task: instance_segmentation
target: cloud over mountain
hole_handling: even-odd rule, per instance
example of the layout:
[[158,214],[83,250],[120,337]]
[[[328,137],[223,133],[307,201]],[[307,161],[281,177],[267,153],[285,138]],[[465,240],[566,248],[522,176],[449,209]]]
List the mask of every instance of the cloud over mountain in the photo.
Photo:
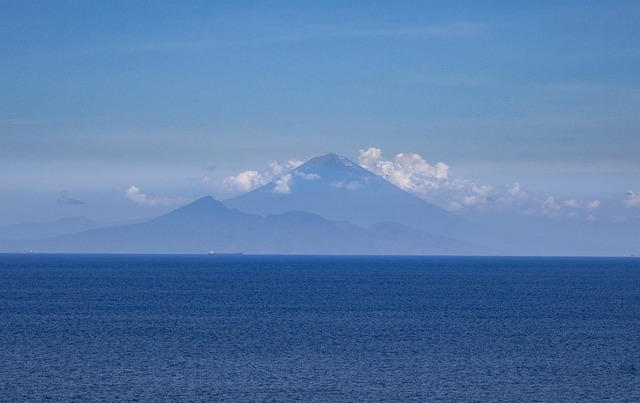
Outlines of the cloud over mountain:
[[289,171],[299,166],[304,162],[296,159],[291,159],[283,163],[273,160],[268,163],[269,168],[260,172],[253,170],[247,170],[235,176],[226,177],[223,181],[223,187],[228,193],[239,194],[248,192],[264,185],[274,180],[278,180],[281,185],[278,189],[277,193],[287,193],[290,191],[288,184],[291,178],[284,178]]
[[[553,195],[533,195],[527,192],[519,182],[498,186],[490,185],[455,175],[449,165],[444,162],[430,163],[418,153],[408,152],[399,153],[392,158],[387,159],[380,148],[371,147],[359,151],[357,164],[390,182],[401,189],[448,211],[465,213],[510,214],[585,221],[591,221],[607,216],[601,208],[606,204],[597,199],[559,198]],[[296,169],[304,163],[300,160],[292,159],[284,162],[271,160],[263,171],[249,170],[224,178],[222,185],[223,190],[230,195],[241,195],[273,182],[270,192],[283,195],[290,194],[301,180],[311,181],[321,179],[316,173],[305,173]],[[331,182],[329,186],[340,189],[355,190],[366,185],[357,181],[336,180]],[[630,190],[621,201],[625,207],[640,206],[640,195]]]
[[275,193],[286,194],[291,193],[290,183],[292,179],[292,175],[290,174],[285,174],[287,175],[282,175],[278,177],[278,178],[274,180],[275,186],[273,190],[271,190]]
[[362,166],[386,179],[400,188],[416,195],[441,207],[454,211],[472,207],[486,205],[493,196],[493,187],[486,185],[481,185],[473,181],[451,175],[449,166],[443,162],[439,162],[434,165],[429,164],[423,157],[415,153],[398,153],[393,160],[384,159],[382,149],[371,147],[366,150],[360,150],[358,162]]
[[[486,212],[509,212],[518,214],[535,215],[555,218],[583,219],[589,221],[596,219],[592,212],[603,204],[598,200],[580,200],[573,198],[558,201],[553,195],[541,198],[529,195],[518,182],[497,189],[492,186],[464,178],[455,176],[451,173],[449,165],[441,161],[433,165],[429,164],[423,157],[415,153],[399,153],[392,159],[385,159],[380,148],[371,147],[365,150],[360,150],[358,164],[386,179],[398,187],[450,211],[469,211],[478,210]],[[631,191],[624,200],[625,205],[633,204],[635,195]]]

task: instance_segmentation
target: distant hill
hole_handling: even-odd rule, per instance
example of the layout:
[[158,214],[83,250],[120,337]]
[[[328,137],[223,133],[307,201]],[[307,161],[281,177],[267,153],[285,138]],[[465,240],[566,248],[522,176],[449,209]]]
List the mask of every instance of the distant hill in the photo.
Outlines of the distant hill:
[[265,217],[228,208],[218,201],[208,196],[147,222],[117,227],[96,229],[42,240],[0,242],[0,248],[6,252],[21,250],[32,250],[36,252],[117,253],[205,253],[211,250],[224,253],[234,252],[288,254],[481,254],[486,249],[449,238],[426,233],[395,223],[383,223],[368,229],[342,223],[333,222],[313,213],[297,211],[269,215]]

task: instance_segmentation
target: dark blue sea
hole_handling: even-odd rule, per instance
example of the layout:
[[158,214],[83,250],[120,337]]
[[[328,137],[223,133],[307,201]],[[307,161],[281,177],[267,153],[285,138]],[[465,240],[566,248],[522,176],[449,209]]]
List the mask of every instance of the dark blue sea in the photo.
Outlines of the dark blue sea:
[[640,258],[355,257],[78,255],[0,254],[0,401],[353,401],[640,401]]

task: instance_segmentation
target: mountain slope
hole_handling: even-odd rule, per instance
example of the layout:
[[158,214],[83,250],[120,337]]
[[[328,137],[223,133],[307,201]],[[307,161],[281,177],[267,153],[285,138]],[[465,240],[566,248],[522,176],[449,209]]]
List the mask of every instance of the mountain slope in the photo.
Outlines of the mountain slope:
[[473,225],[459,217],[452,214],[400,189],[386,180],[365,169],[343,157],[333,154],[329,154],[324,156],[313,158],[285,175],[259,188],[224,202],[227,206],[251,213],[266,215],[294,210],[300,210],[315,213],[332,220],[347,221],[363,226],[370,226],[382,221],[393,221],[431,233],[469,240]]

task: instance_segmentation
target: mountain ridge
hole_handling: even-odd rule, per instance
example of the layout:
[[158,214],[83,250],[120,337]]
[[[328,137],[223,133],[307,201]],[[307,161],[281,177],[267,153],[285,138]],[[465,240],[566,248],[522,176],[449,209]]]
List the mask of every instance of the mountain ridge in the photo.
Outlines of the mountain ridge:
[[[477,254],[486,250],[478,246],[421,232],[414,229],[402,229],[384,230],[336,224],[319,215],[303,211],[292,211],[281,214],[274,214],[264,217],[228,208],[210,196],[206,196],[147,222],[118,227],[104,228],[41,240],[0,242],[0,248],[6,251],[29,250],[36,252],[123,253],[205,253],[210,250],[259,254],[371,254],[406,255],[421,254]],[[415,231],[412,236],[407,236],[407,231]]]
[[40,240],[10,243],[11,247],[27,250],[72,252],[179,253],[203,253],[209,250],[252,253],[353,254],[471,254],[486,253],[488,249],[473,240],[457,237],[470,226],[462,219],[398,188],[386,180],[342,156],[332,153],[312,159],[257,189],[234,199],[222,202],[210,196],[205,196],[165,214],[145,222],[123,226],[97,229]]

